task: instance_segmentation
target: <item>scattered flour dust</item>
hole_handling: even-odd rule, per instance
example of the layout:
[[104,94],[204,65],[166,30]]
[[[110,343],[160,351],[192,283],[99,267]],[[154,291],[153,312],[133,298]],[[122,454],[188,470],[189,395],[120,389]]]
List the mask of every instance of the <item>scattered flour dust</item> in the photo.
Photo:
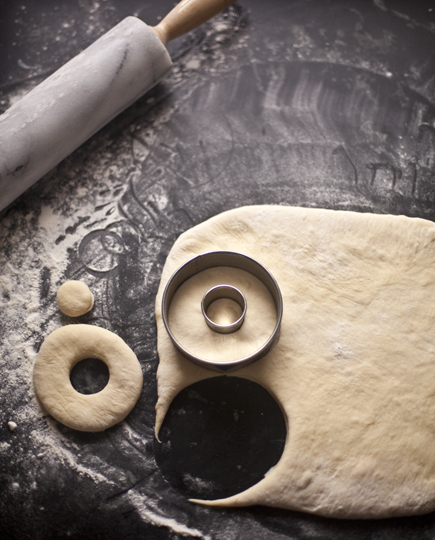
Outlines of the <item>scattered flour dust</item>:
[[[33,430],[31,433],[32,438],[39,446],[40,453],[38,455],[39,459],[50,457],[56,457],[62,462],[66,464],[80,475],[85,476],[93,480],[96,484],[102,482],[114,485],[120,480],[125,480],[125,478],[120,478],[119,472],[114,470],[113,471],[107,470],[105,475],[101,474],[95,470],[79,463],[76,455],[65,446],[63,438],[57,433],[55,427],[48,432],[43,432],[39,430]],[[107,465],[100,463],[99,470],[108,469]],[[93,466],[95,467],[98,458],[95,456]],[[110,477],[112,472],[113,480]],[[73,450],[79,450],[77,447]]]
[[148,497],[142,495],[135,490],[131,490],[128,495],[128,499],[137,509],[139,514],[143,520],[152,524],[169,528],[175,533],[205,540],[211,540],[211,537],[194,528],[189,527],[180,523],[173,519],[164,515],[154,500]]

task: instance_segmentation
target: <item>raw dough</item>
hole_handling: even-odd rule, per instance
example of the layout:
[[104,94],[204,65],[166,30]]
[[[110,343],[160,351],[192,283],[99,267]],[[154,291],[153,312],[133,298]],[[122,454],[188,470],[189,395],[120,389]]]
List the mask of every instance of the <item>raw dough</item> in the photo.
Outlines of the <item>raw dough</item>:
[[[156,302],[159,358],[156,430],[157,434],[172,399],[185,387],[215,374],[188,361],[174,348],[163,326],[161,315],[161,297],[165,284],[176,269],[190,258],[206,251],[223,249],[239,251],[258,260],[274,275],[283,293],[284,311],[279,343],[263,359],[231,374],[263,384],[282,406],[289,424],[286,445],[279,463],[256,485],[237,495],[216,501],[202,501],[210,505],[239,506],[260,504],[310,512],[339,518],[374,518],[422,513],[435,510],[435,226],[432,222],[405,217],[274,206],[251,206],[226,212],[184,233],[173,246],[165,265]],[[205,333],[199,336],[204,354],[212,354],[213,344]]]
[[[34,386],[38,397],[50,415],[68,427],[83,431],[103,431],[124,419],[133,408],[142,390],[143,379],[140,365],[135,354],[119,336],[105,329],[90,325],[78,324],[64,326],[52,332],[43,342],[34,367]],[[70,373],[75,364],[87,358],[98,358],[107,364],[110,376],[108,383],[104,389],[94,394],[81,394],[74,389],[70,381]]]
[[62,284],[58,289],[56,298],[58,306],[63,313],[71,317],[77,317],[86,313],[92,309],[94,302],[94,297],[87,285],[81,281],[71,280]]

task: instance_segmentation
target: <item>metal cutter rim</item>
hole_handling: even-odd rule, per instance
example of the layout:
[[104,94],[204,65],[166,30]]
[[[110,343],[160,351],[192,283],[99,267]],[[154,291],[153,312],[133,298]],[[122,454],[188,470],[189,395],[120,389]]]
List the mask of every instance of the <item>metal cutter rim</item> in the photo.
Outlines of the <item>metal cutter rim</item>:
[[[268,353],[278,341],[283,312],[283,300],[278,284],[273,276],[262,264],[250,257],[241,253],[230,251],[212,251],[195,256],[179,267],[166,284],[162,299],[162,318],[167,332],[175,347],[189,360],[205,368],[220,372],[229,372],[245,366],[258,360]],[[218,362],[199,357],[186,349],[175,337],[171,330],[168,319],[169,307],[176,292],[183,283],[195,275],[207,269],[222,266],[238,268],[247,271],[259,279],[267,288],[271,294],[275,304],[277,317],[276,323],[273,332],[260,348],[247,356],[227,362]]]

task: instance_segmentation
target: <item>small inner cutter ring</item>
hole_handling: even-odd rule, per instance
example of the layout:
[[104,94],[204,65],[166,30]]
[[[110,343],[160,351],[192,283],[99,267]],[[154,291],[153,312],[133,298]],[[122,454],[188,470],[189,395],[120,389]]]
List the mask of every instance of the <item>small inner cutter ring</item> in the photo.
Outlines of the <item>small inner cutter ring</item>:
[[[203,315],[209,327],[217,333],[226,334],[232,333],[238,330],[242,326],[246,314],[247,306],[246,299],[239,289],[233,286],[225,284],[221,284],[210,288],[204,296],[201,303],[201,307]],[[207,309],[214,301],[224,298],[233,300],[242,308],[242,313],[236,320],[231,323],[225,324],[219,324],[207,315]]]
[[[220,372],[226,372],[238,369],[259,359],[269,352],[278,341],[283,311],[283,300],[278,284],[270,272],[256,260],[237,252],[225,251],[214,251],[201,254],[184,263],[170,278],[165,288],[162,299],[162,318],[167,332],[175,347],[189,360],[205,368]],[[269,337],[261,347],[248,356],[227,362],[221,362],[204,359],[188,351],[175,337],[171,330],[168,319],[169,308],[176,292],[182,284],[193,276],[207,269],[222,266],[238,268],[250,273],[259,279],[268,289],[274,301],[277,315],[274,329]]]

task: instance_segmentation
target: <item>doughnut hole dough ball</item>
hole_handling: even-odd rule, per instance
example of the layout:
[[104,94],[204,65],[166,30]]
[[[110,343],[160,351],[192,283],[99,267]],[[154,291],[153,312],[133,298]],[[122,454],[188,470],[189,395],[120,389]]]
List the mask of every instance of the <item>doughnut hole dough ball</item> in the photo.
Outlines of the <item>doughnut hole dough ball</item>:
[[58,306],[63,313],[71,317],[77,317],[86,313],[92,309],[94,302],[94,298],[88,286],[80,281],[72,280],[64,283],[58,289],[56,298]]
[[[93,432],[102,431],[116,424],[125,418],[133,408],[139,397],[142,389],[143,379],[141,368],[136,356],[127,344],[117,335],[103,328],[81,324],[75,324],[59,328],[51,333],[42,345],[35,364],[33,377],[36,394],[48,413],[64,425],[77,430]],[[70,373],[75,364],[87,358],[97,358],[107,365],[110,375],[108,383],[104,389],[97,393],[84,395],[76,391],[70,381]]]

